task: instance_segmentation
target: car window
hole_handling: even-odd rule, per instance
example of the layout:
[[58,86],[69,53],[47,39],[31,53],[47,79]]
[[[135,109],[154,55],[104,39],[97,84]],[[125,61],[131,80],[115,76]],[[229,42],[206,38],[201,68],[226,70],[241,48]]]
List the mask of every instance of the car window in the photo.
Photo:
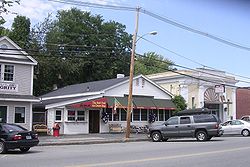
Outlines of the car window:
[[242,120],[246,121],[250,121],[249,117],[242,117]]
[[224,123],[223,122],[222,126],[230,126],[232,122],[233,121],[228,121]]
[[5,131],[10,132],[15,132],[26,131],[28,130],[18,125],[11,124],[7,124],[5,125],[1,125],[4,127],[2,127]]
[[235,121],[232,121],[232,125],[242,125],[243,123],[237,120],[233,120]]
[[166,123],[169,125],[174,125],[178,124],[178,117],[171,117],[173,118],[169,118]]
[[191,122],[190,117],[180,117],[180,124],[190,124]]
[[195,123],[199,123],[210,122],[217,122],[217,120],[215,116],[214,115],[210,115],[203,114],[199,115],[195,115],[193,116],[194,120]]

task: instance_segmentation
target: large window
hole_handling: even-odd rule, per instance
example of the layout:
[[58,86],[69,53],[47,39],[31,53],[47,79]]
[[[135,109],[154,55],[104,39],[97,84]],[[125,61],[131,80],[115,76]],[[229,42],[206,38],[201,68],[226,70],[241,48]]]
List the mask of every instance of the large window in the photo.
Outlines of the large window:
[[15,107],[15,123],[25,123],[25,107]]
[[85,111],[81,110],[68,110],[68,121],[85,121]]
[[140,121],[140,109],[133,109],[133,121]]
[[125,109],[121,109],[121,121],[126,121],[127,113]]
[[116,111],[113,115],[113,121],[119,121],[119,117],[120,109],[116,109]]
[[109,117],[108,116],[109,121],[112,121],[112,108],[106,108],[106,111]]
[[141,121],[147,121],[148,119],[148,110],[146,109],[141,109]]
[[12,65],[4,65],[4,75],[3,79],[4,77],[4,81],[13,81],[14,79],[14,66]]

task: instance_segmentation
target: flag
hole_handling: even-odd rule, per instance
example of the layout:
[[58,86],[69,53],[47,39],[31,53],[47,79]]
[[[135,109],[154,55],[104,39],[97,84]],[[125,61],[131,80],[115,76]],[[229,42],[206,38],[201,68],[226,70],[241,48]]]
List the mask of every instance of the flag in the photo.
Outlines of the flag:
[[122,106],[118,100],[114,97],[114,106],[113,113],[116,114],[117,112],[117,108],[121,106]]

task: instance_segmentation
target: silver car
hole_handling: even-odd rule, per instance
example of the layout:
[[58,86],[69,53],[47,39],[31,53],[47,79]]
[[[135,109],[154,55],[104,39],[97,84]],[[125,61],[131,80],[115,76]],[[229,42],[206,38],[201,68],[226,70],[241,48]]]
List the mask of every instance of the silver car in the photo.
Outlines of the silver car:
[[242,120],[229,120],[231,121],[227,121],[222,124],[222,129],[224,132],[223,134],[227,135],[231,134],[229,135],[236,135],[249,136],[250,134],[250,123]]

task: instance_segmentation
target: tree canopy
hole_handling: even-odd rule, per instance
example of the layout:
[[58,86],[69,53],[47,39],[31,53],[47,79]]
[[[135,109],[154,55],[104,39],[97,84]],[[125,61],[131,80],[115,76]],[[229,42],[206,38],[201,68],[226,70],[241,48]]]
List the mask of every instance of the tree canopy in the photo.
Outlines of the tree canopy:
[[[74,8],[71,9],[59,11],[55,20],[47,18],[44,23],[37,25],[32,31],[31,39],[34,45],[33,48],[39,49],[39,54],[34,54],[39,63],[37,70],[36,69],[37,78],[34,82],[35,95],[39,95],[52,90],[54,84],[60,87],[66,85],[104,79],[113,78],[119,73],[127,75],[129,74],[129,67],[130,51],[132,36],[125,31],[126,26],[114,21],[105,22],[101,15],[93,15],[89,12],[84,12]],[[43,33],[39,31],[44,30]]]
[[173,63],[169,60],[160,55],[155,53],[156,52],[149,52],[142,55],[140,55],[136,56],[135,67],[135,74],[140,74],[147,75],[156,73],[165,72],[169,70],[173,70],[173,66],[172,68]]
[[175,113],[176,112],[178,112],[183,110],[187,108],[187,105],[185,99],[180,95],[176,95],[172,100],[176,107]]

